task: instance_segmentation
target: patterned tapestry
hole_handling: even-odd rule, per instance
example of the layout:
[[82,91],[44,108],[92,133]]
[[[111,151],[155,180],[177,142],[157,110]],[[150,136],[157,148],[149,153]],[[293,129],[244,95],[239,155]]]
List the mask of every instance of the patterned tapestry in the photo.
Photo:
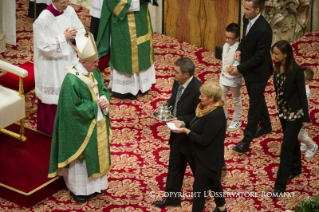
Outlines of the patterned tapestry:
[[[168,141],[170,132],[166,125],[152,117],[152,113],[160,101],[165,101],[170,97],[173,80],[173,64],[176,59],[185,55],[192,59],[196,67],[195,76],[203,82],[208,80],[219,81],[221,62],[215,58],[213,52],[173,39],[161,34],[155,33],[154,40],[156,79],[156,83],[147,95],[143,96],[139,95],[136,100],[122,100],[111,96],[111,119],[113,134],[111,142],[111,148],[112,170],[108,173],[109,187],[102,195],[92,195],[86,204],[77,203],[70,197],[69,192],[65,189],[44,200],[31,208],[25,208],[0,198],[0,211],[103,211],[120,212],[167,211],[174,212],[181,211],[186,212],[192,209],[192,199],[191,195],[194,179],[189,167],[187,169],[182,190],[183,194],[181,207],[160,209],[153,206],[152,202],[163,198],[167,173],[169,154],[169,148]],[[319,193],[319,152],[311,159],[305,159],[303,152],[302,161],[303,173],[288,183],[285,197],[274,200],[271,196],[279,164],[280,145],[283,137],[280,123],[275,111],[275,95],[271,77],[266,88],[265,95],[272,123],[273,132],[253,140],[249,152],[243,155],[236,154],[232,149],[243,137],[243,131],[247,123],[248,97],[245,86],[242,86],[243,124],[239,130],[232,132],[227,132],[225,143],[225,158],[228,170],[227,176],[222,183],[226,197],[227,210],[232,212],[283,211],[289,209],[293,209],[308,197]],[[318,106],[319,92],[319,28],[293,44],[297,62],[303,66],[311,66],[315,72],[314,80],[310,84],[312,95],[310,103],[310,116],[313,124],[307,129],[310,136],[318,144],[319,134],[319,110]],[[32,19],[27,18],[28,1],[22,0],[17,0],[17,46],[7,46],[7,51],[0,54],[0,59],[18,65],[29,61],[33,62],[33,52]],[[37,99],[32,91],[28,96],[32,108],[35,112],[26,124],[28,128],[36,129],[36,111]],[[83,8],[72,4],[88,31],[90,20],[88,9]],[[213,211],[215,207],[213,197],[208,197],[206,202],[205,211]],[[234,113],[229,93],[226,103],[230,117]],[[107,86],[109,80],[108,69],[103,74]]]

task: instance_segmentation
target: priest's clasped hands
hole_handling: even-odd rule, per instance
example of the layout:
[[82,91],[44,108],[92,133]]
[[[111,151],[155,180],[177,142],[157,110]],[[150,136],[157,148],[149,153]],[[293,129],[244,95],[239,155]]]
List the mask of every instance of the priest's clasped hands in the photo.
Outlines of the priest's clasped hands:
[[66,40],[75,39],[76,33],[78,32],[77,29],[70,29],[70,27],[68,27],[64,32],[64,33]]
[[108,100],[105,98],[99,98],[97,101],[97,103],[102,110],[105,110],[108,106]]

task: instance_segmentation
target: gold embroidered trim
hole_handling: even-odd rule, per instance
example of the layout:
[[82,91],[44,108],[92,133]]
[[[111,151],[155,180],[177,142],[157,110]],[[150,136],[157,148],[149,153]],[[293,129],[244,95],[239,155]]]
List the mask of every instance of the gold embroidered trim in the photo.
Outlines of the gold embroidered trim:
[[135,16],[134,12],[129,12],[127,13],[129,29],[131,41],[131,50],[132,68],[132,73],[138,73],[139,71],[138,54],[138,49],[137,44],[138,46],[137,40],[136,27]]
[[100,177],[106,174],[111,168],[109,158],[109,146],[107,130],[106,121],[105,117],[103,117],[103,119],[97,123],[97,145],[98,149],[99,163],[100,171],[99,173],[95,173],[89,178],[93,178]]
[[52,179],[49,181],[43,184],[31,191],[27,193],[14,188],[1,183],[0,182],[0,186],[1,186],[8,189],[21,194],[24,195],[28,196],[34,193],[47,185],[51,183],[60,178],[59,176],[57,177],[56,177],[53,179]]
[[152,66],[154,62],[153,59],[153,42],[151,26],[150,20],[148,6],[147,8],[147,12],[146,14],[148,22],[148,33],[145,35],[138,37],[137,38],[136,29],[136,25],[134,12],[127,12],[129,29],[131,41],[131,47],[132,69],[132,73],[138,73],[139,71],[138,51],[138,45],[143,43],[149,40],[150,42],[150,62]]
[[88,61],[94,59],[98,57],[98,53],[96,45],[93,41],[94,41],[94,39],[92,33],[89,33],[90,39],[92,43],[93,47],[94,45],[95,54],[87,58],[81,58],[79,55],[79,59],[82,61]]
[[138,45],[152,39],[152,37],[150,33],[148,32],[149,33],[145,35],[137,38],[137,45]]
[[148,6],[147,8],[147,12],[148,28],[148,32],[150,43],[150,62],[152,66],[154,62],[153,59],[153,40],[151,27],[150,16]]
[[94,128],[96,124],[96,119],[93,119],[88,130],[88,132],[86,137],[80,148],[79,148],[77,152],[65,161],[60,163],[58,163],[58,167],[61,168],[65,167],[68,164],[74,160],[79,157],[79,155],[83,152],[86,147],[93,132]]
[[124,7],[127,3],[127,0],[121,0],[117,5],[113,11],[113,14],[117,16],[120,14]]

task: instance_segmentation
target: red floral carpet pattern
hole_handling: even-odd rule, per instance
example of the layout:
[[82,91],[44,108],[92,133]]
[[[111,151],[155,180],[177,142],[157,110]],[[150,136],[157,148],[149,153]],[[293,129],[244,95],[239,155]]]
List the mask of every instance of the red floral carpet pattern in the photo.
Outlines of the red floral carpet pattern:
[[[166,180],[169,152],[168,140],[169,136],[169,131],[165,124],[153,119],[152,114],[159,101],[166,101],[170,96],[173,81],[172,66],[175,60],[182,56],[188,56],[194,61],[196,68],[195,76],[203,82],[209,80],[218,81],[221,62],[215,59],[212,52],[197,47],[160,34],[154,33],[156,79],[156,83],[146,96],[138,96],[138,100],[121,100],[111,97],[111,116],[113,135],[111,146],[112,162],[112,170],[108,173],[109,181],[109,188],[101,195],[91,196],[88,202],[84,205],[75,202],[70,196],[67,190],[62,190],[31,208],[24,208],[0,198],[0,211],[106,211],[117,212],[168,211],[172,212],[183,211],[191,211],[192,205],[192,197],[190,196],[194,179],[189,168],[184,179],[183,190],[182,207],[161,209],[152,206],[152,202],[162,198]],[[273,132],[253,141],[249,152],[244,155],[239,155],[231,150],[243,137],[242,133],[247,122],[248,98],[245,86],[242,87],[243,116],[243,126],[235,132],[227,132],[225,143],[225,157],[228,169],[228,173],[223,183],[224,192],[236,192],[226,198],[227,209],[232,212],[281,211],[294,208],[308,197],[319,193],[319,152],[311,159],[302,158],[303,173],[287,184],[287,196],[275,200],[269,196],[273,189],[279,162],[279,158],[282,135],[280,123],[275,112],[275,95],[271,78],[267,86],[265,94],[272,122]],[[309,135],[318,143],[319,135],[319,110],[317,106],[319,97],[319,29],[302,38],[293,44],[298,64],[310,66],[315,70],[314,79],[311,83],[312,96],[310,106],[312,124],[308,131]],[[22,64],[33,59],[32,19],[25,17],[29,1],[17,0],[17,47],[7,45],[7,52],[1,53],[0,58],[16,65]],[[87,29],[90,22],[87,9],[73,5]],[[205,211],[213,211],[215,204],[213,198],[209,197],[206,202]],[[36,112],[26,124],[26,126],[36,129]],[[32,109],[36,108],[37,99],[32,92],[29,96]],[[229,95],[226,102],[230,115],[234,112]],[[107,84],[109,80],[107,73],[103,73]]]

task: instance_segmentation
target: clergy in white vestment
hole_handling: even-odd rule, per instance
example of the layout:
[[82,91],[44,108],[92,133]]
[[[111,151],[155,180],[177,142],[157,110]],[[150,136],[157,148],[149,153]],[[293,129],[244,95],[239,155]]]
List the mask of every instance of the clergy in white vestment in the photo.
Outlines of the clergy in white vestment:
[[85,34],[85,30],[74,9],[69,4],[69,0],[52,0],[51,4],[43,10],[33,25],[34,39],[34,61],[35,83],[35,90],[36,94],[39,99],[38,103],[37,122],[37,129],[46,133],[52,136],[53,130],[54,118],[56,112],[60,89],[64,78],[66,74],[65,68],[69,65],[76,61],[77,57],[71,41],[75,38],[76,33]]
[[107,174],[111,168],[110,144],[111,134],[111,129],[109,116],[110,100],[109,90],[104,84],[104,80],[97,66],[99,61],[96,46],[92,34],[89,32],[89,39],[78,33],[76,37],[76,46],[80,60],[71,65],[67,69],[67,74],[62,84],[53,133],[51,148],[49,173],[48,177],[52,178],[58,175],[63,176],[71,195],[75,201],[82,203],[86,203],[88,195],[97,193],[102,194],[104,190],[108,188],[108,183]]

